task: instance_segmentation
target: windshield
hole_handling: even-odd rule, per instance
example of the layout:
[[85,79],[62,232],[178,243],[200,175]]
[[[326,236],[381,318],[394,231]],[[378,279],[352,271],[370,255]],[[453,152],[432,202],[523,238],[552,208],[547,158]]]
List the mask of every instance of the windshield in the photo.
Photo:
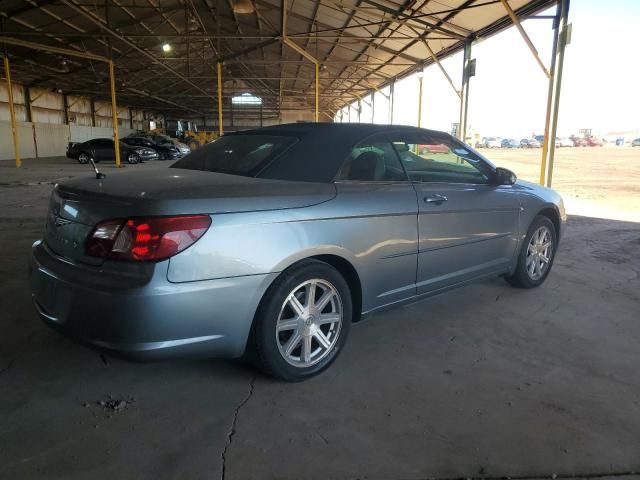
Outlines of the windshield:
[[223,137],[192,152],[174,164],[170,168],[177,168],[206,171],[254,177],[275,159],[279,155],[296,142],[296,138],[283,136],[265,135],[231,135]]

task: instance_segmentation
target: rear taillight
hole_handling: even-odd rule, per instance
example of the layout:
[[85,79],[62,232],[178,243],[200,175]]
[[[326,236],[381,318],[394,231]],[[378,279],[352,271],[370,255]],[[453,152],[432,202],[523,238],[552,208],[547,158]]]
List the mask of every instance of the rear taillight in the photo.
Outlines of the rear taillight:
[[186,249],[203,236],[211,224],[211,218],[207,215],[183,215],[179,216],[155,217],[109,220],[99,223],[93,230],[86,243],[85,250],[87,255],[108,259],[142,261],[158,261],[166,259]]

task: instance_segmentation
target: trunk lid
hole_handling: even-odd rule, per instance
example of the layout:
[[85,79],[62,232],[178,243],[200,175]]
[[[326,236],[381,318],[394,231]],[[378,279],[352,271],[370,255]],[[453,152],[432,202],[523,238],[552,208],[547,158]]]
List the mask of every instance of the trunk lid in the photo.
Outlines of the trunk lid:
[[85,263],[100,265],[102,260],[84,255],[84,246],[88,236],[97,223],[109,219],[161,215],[200,214],[218,214],[301,208],[325,202],[335,197],[336,191],[334,184],[322,183],[295,182],[245,177],[193,170],[162,168],[163,169],[112,173],[100,180],[90,177],[75,179],[56,185],[52,194],[46,225],[45,241],[48,247],[58,255]]

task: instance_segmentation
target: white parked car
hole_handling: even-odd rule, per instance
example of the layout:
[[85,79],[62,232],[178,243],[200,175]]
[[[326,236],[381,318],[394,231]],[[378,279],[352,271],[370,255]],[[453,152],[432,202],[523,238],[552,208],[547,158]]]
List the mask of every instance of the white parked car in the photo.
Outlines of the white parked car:
[[573,147],[574,145],[574,141],[567,137],[564,137],[559,139],[559,143],[556,143],[556,146],[563,147]]
[[486,141],[486,147],[489,148],[500,148],[502,147],[501,143],[501,139],[496,137],[488,137]]

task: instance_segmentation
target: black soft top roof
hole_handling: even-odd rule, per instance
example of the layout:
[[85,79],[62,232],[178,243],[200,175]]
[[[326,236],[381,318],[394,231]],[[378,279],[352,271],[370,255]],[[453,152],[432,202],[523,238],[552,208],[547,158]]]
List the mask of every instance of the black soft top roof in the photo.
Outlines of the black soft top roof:
[[224,136],[249,135],[270,135],[296,137],[298,141],[259,173],[257,177],[300,181],[323,182],[332,181],[341,166],[351,152],[354,146],[364,139],[376,133],[393,132],[419,133],[442,137],[451,137],[446,133],[409,126],[354,123],[293,123],[231,133]]

